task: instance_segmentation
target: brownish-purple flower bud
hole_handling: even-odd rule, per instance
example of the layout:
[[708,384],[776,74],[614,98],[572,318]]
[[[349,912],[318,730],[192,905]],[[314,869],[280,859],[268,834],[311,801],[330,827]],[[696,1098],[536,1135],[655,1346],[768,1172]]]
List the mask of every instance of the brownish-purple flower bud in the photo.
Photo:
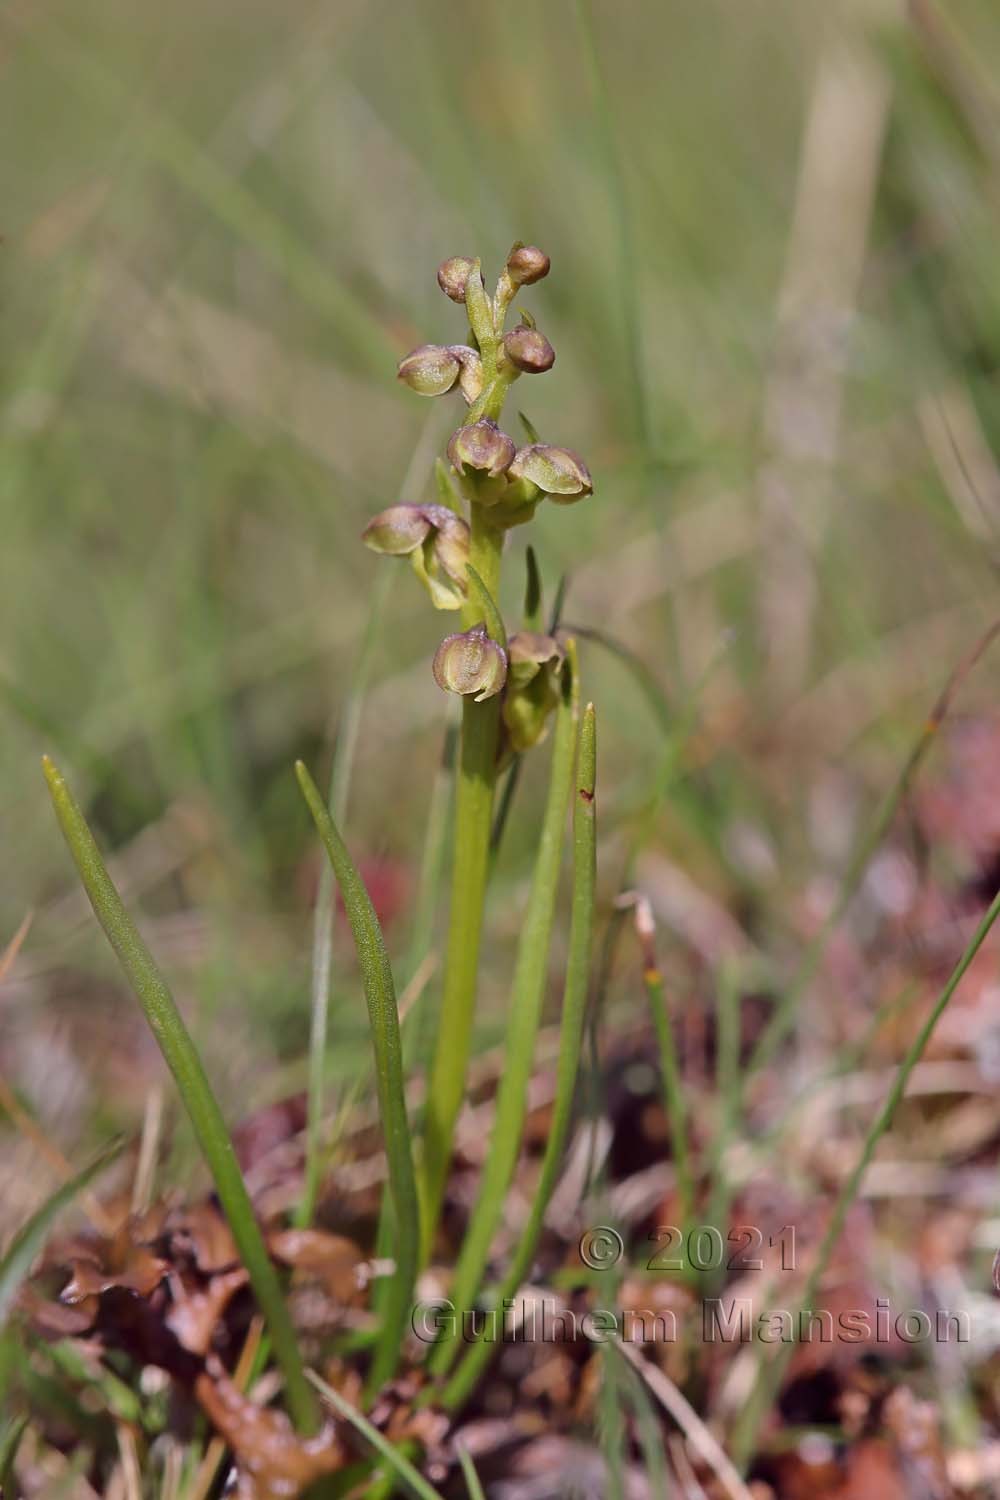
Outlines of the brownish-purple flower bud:
[[519,326],[504,336],[503,345],[506,356],[517,369],[525,373],[543,373],[551,368],[555,360],[555,352],[547,338],[536,329],[528,326]]
[[506,268],[511,281],[516,286],[531,285],[548,275],[550,268],[550,258],[536,246],[519,245],[513,249],[506,262]]
[[426,505],[398,504],[388,508],[372,519],[363,534],[363,542],[372,550],[385,555],[408,556],[416,574],[427,589],[436,609],[457,609],[466,601],[466,568],[469,552],[469,526],[463,519],[443,505]]
[[484,624],[478,624],[468,631],[447,636],[438,647],[433,663],[433,671],[436,682],[444,690],[463,695],[474,695],[475,701],[480,702],[499,693],[503,687],[507,673],[507,658],[501,646],[491,639]]
[[508,646],[509,658],[508,678],[502,709],[502,716],[507,747],[521,754],[540,741],[546,733],[549,718],[559,701],[559,682],[566,656],[565,650],[556,638],[549,635],[530,631],[520,631],[511,636]]
[[589,471],[581,459],[570,450],[545,444],[532,444],[519,450],[508,470],[509,479],[527,479],[557,503],[571,503],[592,493],[593,486]]
[[447,448],[449,460],[460,474],[468,470],[483,472],[494,478],[505,472],[515,456],[515,446],[512,439],[500,430],[494,420],[483,418],[477,422],[460,428],[452,435]]
[[453,301],[460,304],[465,302],[467,279],[475,264],[469,257],[455,256],[443,261],[437,270],[437,280],[442,291]]
[[452,349],[427,343],[415,349],[400,362],[397,373],[399,379],[420,395],[433,397],[444,394],[451,390],[458,380],[461,370],[461,362]]

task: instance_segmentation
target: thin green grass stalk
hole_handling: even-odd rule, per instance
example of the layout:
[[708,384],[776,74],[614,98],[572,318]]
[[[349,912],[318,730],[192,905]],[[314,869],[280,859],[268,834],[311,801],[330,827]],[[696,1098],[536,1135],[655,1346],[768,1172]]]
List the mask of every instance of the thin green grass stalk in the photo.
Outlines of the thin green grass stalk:
[[[854,1168],[841,1189],[811,1270],[805,1282],[797,1311],[810,1309],[845,1222],[879,1142],[889,1129],[910,1078],[949,1002],[1000,913],[1000,895],[998,891],[920,1031],[903,1058],[885,1101],[870,1129]],[[737,1466],[744,1471],[754,1453],[761,1425],[777,1395],[795,1344],[778,1345],[778,1353],[768,1360],[762,1347],[758,1352],[756,1377],[749,1400],[740,1415],[733,1433],[731,1451]]]
[[[327,1035],[335,917],[333,868],[327,860],[320,869],[314,913],[306,1144],[303,1192],[295,1220],[298,1227],[308,1227],[315,1212],[323,1166],[322,1133]],[[329,807],[337,824],[344,824],[363,706],[368,687],[374,650],[384,607],[389,595],[393,577],[383,569],[376,579],[363,640],[337,735],[330,780]]]
[[650,1495],[660,1500],[667,1500],[671,1493],[670,1478],[664,1445],[662,1426],[644,1383],[635,1370],[628,1366],[628,1381],[627,1394],[635,1415],[636,1436],[641,1453]]
[[[407,963],[409,982],[413,982],[420,968],[430,957],[439,894],[442,881],[453,784],[456,733],[450,724],[446,732],[441,762],[432,787]],[[414,1070],[423,1071],[432,1046],[437,1008],[428,985],[416,1003],[416,1015],[412,1016],[403,1035],[404,1069],[407,1077]],[[375,1259],[390,1258],[394,1225],[390,1195],[383,1194],[375,1243]],[[381,1315],[389,1289],[382,1277],[373,1284],[372,1305],[377,1315]]]
[[4,1327],[8,1312],[37,1255],[42,1248],[55,1219],[121,1152],[123,1142],[116,1142],[102,1151],[90,1164],[55,1190],[15,1235],[0,1261],[0,1329]]
[[200,1058],[165,981],[124,906],[108,874],[92,834],[61,773],[46,756],[43,765],[57,818],[95,913],[141,1005],[154,1036],[173,1075],[205,1161],[213,1177],[218,1196],[269,1331],[276,1357],[284,1375],[289,1409],[299,1431],[314,1432],[320,1420],[316,1401],[307,1383],[300,1352],[275,1268],[268,1255],[220,1108],[213,1093]]
[[[490,1245],[503,1212],[505,1198],[517,1165],[526,1114],[527,1095],[546,984],[547,965],[555,914],[567,814],[573,786],[579,698],[578,665],[574,643],[568,642],[561,697],[556,716],[548,794],[518,952],[508,1011],[505,1062],[497,1093],[492,1137],[480,1181],[479,1191],[455,1269],[450,1295],[459,1311],[471,1307],[487,1263]],[[432,1373],[441,1374],[450,1366],[460,1346],[455,1341],[437,1343],[429,1360]]]
[[645,462],[652,453],[652,427],[646,383],[643,371],[642,331],[644,323],[636,272],[641,260],[636,247],[633,219],[629,203],[621,154],[616,137],[613,114],[603,67],[601,46],[595,28],[590,0],[576,0],[577,27],[586,69],[589,75],[596,116],[600,129],[600,148],[603,153],[608,191],[612,205],[612,218],[617,234],[618,269],[616,279],[620,300],[630,388],[630,409]]
[[[406,963],[407,983],[411,982],[432,951],[435,923],[443,877],[454,784],[457,729],[450,723],[445,734],[441,757],[431,790]],[[436,1007],[430,1000],[429,987],[417,1005],[417,1012],[409,1029],[404,1055],[409,1063],[422,1070],[430,1053],[433,1023]]]
[[695,1191],[688,1137],[684,1092],[673,1027],[666,1000],[663,976],[655,963],[646,961],[643,978],[657,1036],[665,1106],[670,1129],[671,1148],[676,1174],[681,1222],[685,1229],[693,1223]]
[[396,1225],[395,1268],[367,1383],[368,1392],[376,1392],[395,1370],[408,1321],[416,1273],[419,1241],[418,1204],[405,1096],[398,1014],[392,972],[378,920],[366,888],[310,774],[302,762],[295,763],[298,781],[337,879],[356,946],[371,1026],[377,1091]]
[[[463,700],[461,741],[456,794],[451,894],[442,995],[435,1048],[428,1076],[422,1159],[418,1181],[421,1207],[421,1262],[429,1255],[439,1215],[451,1154],[455,1126],[462,1101],[471,1043],[488,869],[500,704],[497,696],[478,703],[468,696]],[[481,516],[482,507],[472,506],[470,563],[492,599],[497,597],[503,537]],[[483,607],[472,598],[463,608],[462,623],[466,630],[483,619]]]
[[625,1500],[626,1480],[626,1443],[625,1406],[627,1392],[625,1372],[605,1345],[599,1349],[600,1377],[596,1413],[596,1422],[598,1446],[605,1463],[604,1495],[610,1500]]
[[[544,1216],[557,1179],[571,1119],[583,1036],[593,939],[596,868],[596,722],[592,703],[584,712],[580,731],[573,824],[573,872],[571,925],[563,998],[555,1096],[544,1157],[530,1212],[494,1306],[503,1307],[504,1299],[514,1296],[533,1259],[544,1222]],[[467,1350],[443,1392],[442,1402],[446,1409],[459,1408],[468,1397],[496,1349],[496,1344],[481,1340]]]
[[442,1500],[440,1493],[429,1484],[403,1454],[349,1402],[337,1391],[320,1378],[314,1371],[308,1371],[308,1378],[322,1397],[333,1409],[337,1416],[351,1424],[394,1470],[399,1479],[418,1500]]
[[884,839],[909,788],[949,712],[953,701],[965,679],[1000,633],[1000,621],[996,621],[980,638],[952,672],[934,705],[897,778],[849,863],[833,906],[804,952],[795,973],[774,1010],[749,1062],[745,1075],[745,1081],[769,1063],[794,1025],[802,998],[818,972],[828,944],[860,886],[871,861]]
[[490,843],[490,857],[493,864],[497,860],[516,794],[519,786],[523,763],[523,755],[515,754],[505,777],[497,811],[492,827]]
[[840,1048],[829,1066],[811,1080],[786,1104],[778,1118],[754,1140],[755,1153],[761,1161],[766,1161],[787,1131],[792,1127],[800,1109],[814,1098],[817,1091],[826,1083],[851,1072],[864,1061],[869,1052],[871,1043],[884,1023],[902,1011],[911,1001],[919,989],[917,982],[911,980],[906,983],[899,992],[892,995],[875,1010],[860,1037]]
[[471,1457],[466,1447],[461,1443],[457,1443],[456,1448],[470,1500],[486,1500],[486,1496]]
[[731,1192],[724,1165],[727,1149],[737,1133],[741,1110],[741,1095],[739,1069],[741,1032],[741,988],[739,971],[734,964],[723,962],[717,978],[716,1029],[716,1093],[718,1117],[712,1144],[709,1174],[711,1185],[707,1222],[716,1227],[725,1239]]
[[[624,665],[640,690],[664,735],[672,740],[678,727],[678,711],[672,706],[654,674],[641,656],[624,643],[600,629],[576,623],[567,623],[564,628],[580,638],[599,646]],[[685,724],[693,720],[696,701],[693,695],[684,714]]]
[[25,1415],[6,1421],[0,1431],[0,1494],[14,1494],[13,1471],[20,1443],[29,1424],[29,1417]]

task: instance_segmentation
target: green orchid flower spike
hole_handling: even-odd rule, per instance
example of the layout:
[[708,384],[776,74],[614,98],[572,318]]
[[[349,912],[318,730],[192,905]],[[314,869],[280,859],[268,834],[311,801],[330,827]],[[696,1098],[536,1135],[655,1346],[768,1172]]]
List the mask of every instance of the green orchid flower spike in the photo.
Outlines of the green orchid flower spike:
[[516,327],[505,327],[516,296],[550,274],[549,257],[537,246],[514,244],[491,293],[487,291],[478,258],[451,256],[439,266],[436,280],[447,298],[465,310],[468,326],[462,342],[420,345],[400,360],[398,378],[420,396],[462,398],[468,410],[447,443],[445,460],[438,463],[437,504],[397,503],[380,512],[364,531],[365,545],[382,555],[407,557],[436,608],[460,612],[460,627],[442,640],[433,660],[434,678],[443,690],[461,695],[463,721],[456,796],[452,890],[438,1038],[429,1073],[419,1180],[424,1257],[428,1252],[440,1208],[456,1119],[463,1096],[472,1025],[497,770],[541,740],[564,697],[565,647],[552,638],[528,630],[507,640],[497,608],[502,557],[507,531],[530,522],[540,502],[572,503],[592,493],[591,475],[582,460],[568,449],[543,443],[529,426],[531,440],[521,448],[501,424],[506,396],[518,380],[550,371],[556,352],[529,312],[519,309]]

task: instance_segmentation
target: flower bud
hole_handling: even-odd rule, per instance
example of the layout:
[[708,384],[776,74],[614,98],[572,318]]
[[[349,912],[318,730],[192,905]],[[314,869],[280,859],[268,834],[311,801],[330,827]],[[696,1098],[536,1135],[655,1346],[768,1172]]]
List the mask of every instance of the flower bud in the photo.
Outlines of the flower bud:
[[521,754],[540,741],[546,733],[549,719],[559,700],[559,683],[566,656],[562,645],[553,636],[531,631],[522,631],[511,636],[509,643],[509,673],[502,708],[502,716],[506,748]]
[[466,301],[466,285],[469,273],[473,269],[475,262],[468,257],[456,256],[443,261],[437,270],[437,280],[442,291],[453,301],[460,304]]
[[485,418],[477,422],[460,428],[453,434],[447,449],[449,460],[460,474],[467,470],[482,471],[494,478],[505,472],[515,456],[515,446],[512,439],[500,430],[493,420]]
[[372,519],[362,534],[363,543],[372,550],[383,555],[406,555],[422,544],[430,532],[432,524],[425,514],[425,506],[401,503],[387,508]]
[[405,357],[398,366],[398,378],[418,394],[425,396],[436,396],[444,394],[452,389],[459,377],[461,365],[459,360],[450,348],[429,344],[418,347]]
[[570,450],[545,444],[532,444],[519,450],[508,471],[510,479],[525,479],[534,484],[557,503],[570,503],[592,493],[592,480],[588,469],[581,459]]
[[503,345],[507,357],[516,368],[525,373],[543,373],[551,368],[555,360],[555,352],[546,337],[534,328],[520,325],[504,336]]
[[435,607],[441,609],[457,609],[466,601],[466,565],[469,553],[469,528],[465,520],[445,506],[399,504],[388,508],[372,519],[363,534],[363,542],[372,550],[385,555],[408,556],[414,570],[427,590]]
[[438,686],[444,690],[463,695],[474,695],[476,703],[498,694],[503,687],[507,673],[507,659],[502,647],[490,638],[484,624],[478,624],[466,632],[449,635],[442,641],[435,654],[433,662],[433,673]]
[[506,263],[506,268],[511,281],[516,286],[531,285],[548,275],[550,268],[550,258],[537,247],[520,245],[511,251]]

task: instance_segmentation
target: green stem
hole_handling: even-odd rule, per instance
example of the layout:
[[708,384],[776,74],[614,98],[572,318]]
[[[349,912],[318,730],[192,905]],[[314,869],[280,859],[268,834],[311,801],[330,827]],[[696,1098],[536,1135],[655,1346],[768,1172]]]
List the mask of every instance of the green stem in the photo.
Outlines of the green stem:
[[319,1424],[319,1409],[307,1380],[296,1338],[274,1266],[268,1255],[222,1114],[198,1054],[165,981],[124,906],[110,878],[92,834],[61,773],[46,756],[43,765],[57,818],[95,913],[143,1009],[154,1036],[176,1082],[202,1154],[212,1174],[220,1202],[269,1330],[276,1358],[284,1374],[289,1408],[297,1428],[304,1433],[314,1432]]
[[683,1085],[673,1028],[666,1001],[662,973],[653,965],[646,965],[643,977],[658,1039],[665,1107],[670,1129],[672,1154],[676,1173],[679,1201],[679,1215],[685,1230],[693,1223],[694,1200],[694,1184],[689,1150]]
[[[455,813],[451,895],[441,1006],[435,1048],[428,1076],[423,1151],[419,1181],[422,1218],[422,1261],[429,1255],[444,1193],[456,1121],[462,1101],[471,1042],[489,855],[499,717],[499,698],[495,696],[480,703],[464,698]],[[482,506],[471,506],[470,561],[492,598],[497,598],[503,535],[484,518]],[[483,608],[474,595],[463,609],[462,624],[467,630],[483,618]]]
[[[596,820],[595,816],[596,726],[593,705],[587,705],[581,727],[577,769],[577,792],[574,805],[572,915],[563,1002],[555,1096],[547,1143],[529,1217],[494,1305],[498,1308],[516,1292],[533,1259],[560,1166],[570,1124],[583,1036],[592,947],[596,872]],[[466,1352],[444,1391],[442,1401],[446,1409],[456,1409],[466,1401],[498,1345],[481,1339]]]
[[368,1008],[375,1065],[376,1084],[396,1229],[394,1253],[395,1268],[367,1384],[368,1393],[376,1393],[395,1370],[409,1317],[419,1244],[419,1215],[404,1086],[398,1015],[392,974],[379,923],[366,888],[316,786],[302,762],[296,762],[296,775],[339,885],[355,943]]
[[[518,1159],[526,1111],[527,1095],[544,992],[568,808],[573,784],[578,707],[578,674],[575,647],[570,641],[554,735],[549,790],[513,980],[507,1032],[505,1063],[498,1089],[492,1137],[475,1204],[455,1270],[449,1297],[461,1311],[471,1306],[487,1261],[490,1247]],[[434,1349],[429,1365],[433,1374],[444,1373],[460,1348],[456,1341],[441,1341]]]
[[[834,1248],[842,1233],[847,1216],[880,1140],[889,1128],[913,1071],[920,1059],[941,1016],[1000,913],[1000,894],[999,890],[940,994],[929,1016],[904,1057],[884,1103],[870,1129],[854,1168],[841,1189],[798,1304],[798,1311],[810,1309]],[[754,1453],[760,1427],[778,1392],[795,1344],[791,1342],[779,1346],[779,1354],[767,1361],[762,1349],[758,1354],[757,1377],[734,1430],[731,1447],[734,1462],[743,1471]],[[795,1317],[792,1325],[797,1327],[802,1319]]]

